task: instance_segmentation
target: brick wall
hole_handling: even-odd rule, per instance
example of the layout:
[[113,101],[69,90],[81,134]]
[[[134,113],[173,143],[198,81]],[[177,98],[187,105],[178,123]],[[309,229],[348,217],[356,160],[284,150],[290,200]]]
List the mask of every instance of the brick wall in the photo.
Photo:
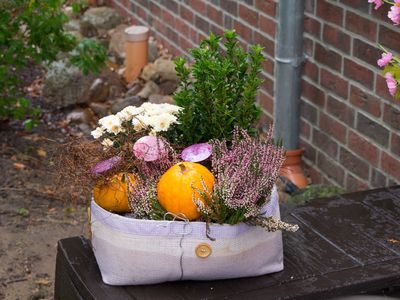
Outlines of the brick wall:
[[[304,159],[307,171],[315,183],[322,182],[340,185],[350,191],[390,185],[400,182],[400,101],[393,100],[387,91],[385,81],[376,65],[376,60],[381,56],[376,44],[380,43],[390,49],[400,50],[400,28],[390,24],[386,16],[387,6],[375,12],[365,0],[306,0],[304,50],[308,57],[304,67],[304,74],[302,79],[301,128],[301,146],[307,150]],[[109,0],[109,4],[119,9],[121,13],[132,18],[132,23],[149,26],[154,36],[176,55],[187,55],[186,49],[193,47],[211,31],[221,35],[223,28],[235,28],[243,45],[258,43],[264,47],[267,59],[263,66],[262,76],[264,80],[258,99],[263,108],[262,124],[267,124],[273,119],[274,95],[274,59],[276,28],[276,14],[278,1],[268,0],[247,0],[241,1],[217,0]]]

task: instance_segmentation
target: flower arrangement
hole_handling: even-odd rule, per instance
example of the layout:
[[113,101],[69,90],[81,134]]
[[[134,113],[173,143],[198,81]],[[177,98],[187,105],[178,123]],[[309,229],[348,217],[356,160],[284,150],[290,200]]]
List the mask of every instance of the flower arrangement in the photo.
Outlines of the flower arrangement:
[[[252,47],[252,54],[247,54],[238,45],[234,31],[227,31],[225,35],[227,41],[224,46],[228,48],[225,55],[218,49],[220,38],[213,35],[192,51],[199,59],[194,65],[195,81],[191,83],[189,78],[190,68],[183,66],[181,59],[176,61],[178,73],[185,73],[183,84],[175,96],[183,106],[164,104],[143,103],[140,107],[129,106],[114,115],[106,116],[98,121],[98,127],[90,133],[96,141],[75,145],[66,149],[74,155],[75,162],[72,166],[80,179],[84,178],[87,186],[95,185],[94,201],[109,212],[127,214],[136,219],[159,220],[183,219],[189,221],[201,220],[208,224],[213,223],[233,225],[243,223],[264,227],[268,231],[285,230],[296,231],[298,226],[285,223],[270,215],[266,215],[264,209],[267,205],[283,162],[285,153],[282,147],[273,142],[272,127],[265,138],[261,139],[258,135],[253,124],[257,118],[258,109],[255,103],[256,90],[261,81],[256,77],[262,60],[261,47],[257,46]],[[228,99],[226,103],[220,103],[230,114],[234,107],[241,106],[250,118],[245,122],[245,115],[229,115],[229,124],[216,134],[207,135],[199,122],[204,122],[209,126],[216,126],[227,121],[212,118],[223,116],[222,111],[206,116],[200,116],[205,110],[212,114],[212,98],[205,100],[205,96],[209,91],[206,83],[211,80],[210,75],[200,77],[199,62],[208,50],[215,63],[230,70],[230,75],[217,79],[225,82],[226,87],[221,87]],[[200,137],[192,140],[201,144],[188,145],[190,135]],[[227,93],[228,88],[235,88],[237,95]],[[200,99],[188,101],[198,94]],[[231,68],[240,67],[239,74]],[[213,109],[222,110],[217,104]],[[223,101],[221,95],[215,101]],[[211,87],[215,94],[215,87]]]
[[[382,46],[380,44],[379,46],[384,52],[381,58],[377,60],[377,65],[384,68],[383,73],[385,77],[389,93],[395,98],[400,99],[400,58],[389,51]],[[380,8],[383,4],[385,2],[391,5],[390,9],[388,13],[388,18],[392,21],[394,25],[400,25],[400,0],[389,1],[387,0],[368,0],[369,3],[374,3],[375,5],[374,9],[376,10]]]

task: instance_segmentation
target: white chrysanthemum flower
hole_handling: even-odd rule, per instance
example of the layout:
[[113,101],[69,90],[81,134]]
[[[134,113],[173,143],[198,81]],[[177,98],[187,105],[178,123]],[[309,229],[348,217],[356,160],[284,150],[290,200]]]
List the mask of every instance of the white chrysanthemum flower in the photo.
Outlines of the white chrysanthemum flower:
[[105,139],[100,143],[103,145],[103,146],[109,148],[107,147],[112,147],[114,143],[111,139],[107,138]]
[[142,121],[143,116],[135,116],[132,120],[132,124],[135,131],[138,131],[143,129],[146,125],[143,121],[143,119]]
[[120,132],[121,132],[121,122],[120,118],[115,115],[108,115],[110,116],[103,117],[103,118],[99,120],[99,124],[108,132],[110,133],[117,134]]
[[167,113],[164,113],[156,117],[153,117],[152,120],[151,124],[148,124],[152,126],[152,127],[156,132],[167,131],[172,123],[174,123],[177,121],[177,117],[171,114]]
[[104,133],[104,129],[100,127],[97,127],[95,130],[91,131],[91,135],[92,135],[94,139],[97,139],[101,137]]
[[129,107],[126,107],[118,113],[117,114],[121,121],[128,121],[132,120],[133,117],[140,114],[144,112],[144,109],[141,107],[131,106],[127,106]]
[[173,114],[177,114],[179,111],[183,109],[182,107],[175,105],[167,103],[164,103],[160,105],[165,112]]

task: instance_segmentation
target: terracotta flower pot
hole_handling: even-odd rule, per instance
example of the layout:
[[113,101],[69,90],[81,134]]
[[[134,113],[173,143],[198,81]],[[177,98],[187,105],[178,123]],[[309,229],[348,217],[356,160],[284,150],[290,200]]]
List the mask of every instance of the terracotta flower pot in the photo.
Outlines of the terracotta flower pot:
[[286,150],[286,158],[279,175],[287,177],[291,181],[298,187],[302,189],[302,188],[306,187],[309,183],[301,167],[301,159],[303,152],[304,154],[304,149],[297,149],[293,150]]

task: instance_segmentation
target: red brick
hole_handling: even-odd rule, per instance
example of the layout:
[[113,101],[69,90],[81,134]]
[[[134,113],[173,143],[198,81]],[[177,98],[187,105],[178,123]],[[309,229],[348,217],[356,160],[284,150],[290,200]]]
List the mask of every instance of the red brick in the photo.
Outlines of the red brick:
[[178,35],[176,30],[171,28],[172,27],[167,26],[166,29],[166,36],[172,41],[177,44],[179,44],[179,35]]
[[301,117],[305,118],[307,121],[313,124],[316,124],[317,120],[317,109],[313,106],[309,104],[309,103],[305,101],[301,101],[300,104],[300,113]]
[[161,14],[161,8],[153,2],[150,2],[149,5],[151,13],[156,16],[160,16]]
[[334,27],[327,24],[324,25],[323,36],[323,40],[327,43],[342,51],[346,53],[349,53],[350,49],[350,36],[342,31]]
[[179,39],[179,44],[182,49],[182,50],[187,51],[189,49],[194,47],[195,45],[190,41],[186,39],[181,36]]
[[275,53],[275,44],[273,40],[271,40],[267,37],[257,32],[254,32],[254,43],[260,44],[263,48],[264,46],[264,51],[272,57],[274,57]]
[[371,168],[371,178],[370,183],[371,181],[371,187],[376,188],[383,187],[387,186],[387,177],[379,171],[373,168]]
[[399,30],[395,31],[386,27],[387,26],[380,25],[379,30],[379,43],[383,45],[384,46],[396,51],[399,51],[400,47],[400,34]]
[[224,1],[220,1],[220,5],[224,12],[230,14],[234,16],[238,16],[238,5],[237,1],[231,0],[222,0]]
[[173,28],[175,27],[175,17],[167,10],[163,10],[162,13],[162,18],[164,22]]
[[177,18],[176,21],[176,29],[178,32],[186,37],[190,37],[190,28],[188,24],[181,19],[179,18]]
[[[235,20],[234,23],[234,28],[239,36],[243,38],[244,40],[248,41],[252,41],[253,39],[253,32],[251,28],[244,24],[240,22]],[[265,46],[260,43],[261,45],[265,47]]]
[[261,113],[261,114],[260,118],[258,122],[258,126],[256,126],[260,129],[269,128],[269,127],[273,122],[273,121],[271,117],[265,113]]
[[302,96],[309,100],[313,103],[322,108],[325,106],[325,93],[320,89],[316,86],[304,80],[302,80]]
[[210,24],[210,31],[214,34],[220,36],[222,36],[224,32],[224,30],[220,27],[213,24]]
[[276,24],[274,20],[269,18],[262,15],[259,15],[259,27],[260,31],[269,35],[272,37],[275,37],[276,35]]
[[392,21],[388,18],[388,12],[390,9],[390,8],[389,4],[385,3],[382,4],[384,5],[380,8],[376,10],[372,8],[371,11],[372,12],[371,14],[374,18],[382,21],[391,26],[393,26],[393,25]]
[[373,86],[374,73],[370,70],[361,65],[356,63],[352,60],[348,59],[345,59],[344,64],[344,75],[351,79],[358,82],[362,84],[366,87],[372,90]]
[[348,81],[340,77],[339,76],[324,69],[320,69],[321,75],[321,85],[334,93],[339,96],[345,99],[347,99],[348,93]]
[[357,14],[347,11],[346,18],[346,28],[351,31],[355,33],[363,36],[375,42],[376,41],[377,27],[377,23],[368,19],[365,18]]
[[[187,0],[188,2],[188,4],[191,8],[192,9],[202,15],[205,15],[206,13],[206,5],[205,1],[201,0]],[[167,2],[171,1],[173,0],[169,0]]]
[[206,34],[208,35],[210,31],[210,23],[205,19],[197,15],[195,17],[195,24],[196,28],[202,31]]
[[348,146],[351,150],[359,155],[365,159],[370,163],[375,166],[379,165],[378,164],[379,156],[379,149],[372,143],[371,143],[352,130],[349,130],[348,137]]
[[319,170],[318,170],[313,166],[308,165],[306,170],[310,178],[312,183],[315,184],[321,184],[323,181],[322,175]]
[[345,103],[338,100],[331,96],[328,96],[327,103],[327,109],[328,113],[351,127],[355,126],[354,125],[354,118],[355,114],[354,109],[350,107],[346,104]]
[[304,51],[308,56],[312,57],[314,56],[313,51],[314,53],[314,42],[313,40],[306,37],[304,37],[303,45]]
[[325,174],[332,180],[336,182],[341,186],[343,186],[344,182],[344,177],[345,173],[343,168],[333,160],[327,156],[320,152],[318,152],[317,157],[317,164],[320,170]]
[[391,105],[385,104],[384,107],[384,113],[383,118],[384,122],[390,126],[391,127],[397,130],[400,130],[400,110]]
[[311,79],[315,82],[318,82],[319,69],[318,66],[309,60],[306,60],[303,71],[305,75]]
[[353,192],[367,190],[369,189],[369,187],[367,183],[357,178],[350,174],[347,175],[346,184],[346,191],[349,192]]
[[382,75],[378,74],[376,76],[376,81],[375,90],[377,95],[387,99],[394,102],[396,102],[399,100],[395,100],[393,96],[391,96],[388,90],[386,81],[384,77]]
[[213,21],[217,24],[218,24],[222,25],[223,21],[223,14],[221,10],[219,8],[215,8],[214,6],[208,4],[207,7],[207,16]]
[[258,13],[254,10],[244,5],[240,4],[239,9],[239,17],[243,19],[245,21],[253,26],[258,27]]
[[375,121],[367,117],[360,113],[357,113],[357,123],[356,127],[357,131],[367,136],[373,140],[381,145],[386,147],[388,146],[389,138],[389,130],[379,124],[379,121]]
[[342,147],[340,149],[340,163],[347,169],[358,176],[359,177],[365,180],[369,180],[369,164],[364,160],[359,158],[346,149]]
[[378,118],[381,116],[381,103],[380,99],[371,94],[366,93],[366,91],[355,86],[351,85],[350,92],[350,100],[352,104],[366,112],[367,112]]
[[188,21],[188,22],[193,24],[194,18],[193,12],[181,5],[180,8],[180,16],[184,19]]
[[385,152],[382,152],[381,161],[382,170],[392,176],[396,179],[400,181],[400,160],[390,155]]
[[263,109],[267,111],[271,114],[273,114],[274,108],[274,102],[272,98],[272,97],[265,93],[260,91],[258,100],[260,105]]
[[267,58],[262,62],[262,64],[263,70],[267,72],[272,75],[274,75],[274,60]]
[[331,158],[336,158],[337,156],[339,147],[337,142],[332,139],[326,134],[322,132],[315,128],[314,127],[313,134],[313,145],[315,145]]
[[[257,9],[258,9],[262,12],[273,17],[277,16],[276,15],[276,4],[274,0],[255,0],[255,5]],[[224,1],[226,0],[222,0]]]
[[261,88],[265,91],[272,96],[274,95],[274,81],[269,78],[261,74],[260,77],[263,81],[261,85]]
[[304,19],[304,31],[318,38],[320,37],[321,30],[321,26],[320,22],[315,19],[311,17],[306,15]]
[[306,0],[305,3],[305,11],[310,13],[314,13],[315,5],[315,0]]
[[392,153],[398,156],[400,156],[400,135],[398,135],[393,132],[391,134],[391,148],[390,148]]
[[315,60],[320,63],[324,64],[332,69],[340,72],[342,64],[342,56],[337,53],[336,52],[325,47],[318,43],[317,42],[315,49]]
[[302,118],[300,118],[300,136],[306,139],[310,139],[311,131],[311,127],[307,122],[307,121]]
[[368,13],[369,11],[369,7],[371,6],[367,1],[363,0],[341,0],[341,4],[342,3],[349,6],[361,11]]
[[346,142],[346,134],[347,130],[346,127],[337,121],[321,111],[320,110],[319,119],[319,125],[321,130],[325,133],[330,135],[337,140],[345,144]]
[[[304,149],[305,151],[303,155],[307,160],[309,160],[314,163],[316,162],[316,151],[313,146],[308,143],[308,142],[303,139],[300,139],[300,147]],[[305,121],[304,124],[306,124]]]
[[334,23],[338,25],[342,25],[343,15],[343,9],[340,7],[333,4],[329,3],[325,0],[318,0],[317,3],[317,15],[325,21]]
[[382,51],[381,51],[374,45],[368,44],[363,41],[356,38],[354,38],[353,41],[353,56],[357,57],[357,58],[366,62],[375,67],[377,67],[377,61],[381,56]]
[[142,20],[146,20],[147,15],[146,11],[142,8],[138,6],[136,8],[136,13]]

